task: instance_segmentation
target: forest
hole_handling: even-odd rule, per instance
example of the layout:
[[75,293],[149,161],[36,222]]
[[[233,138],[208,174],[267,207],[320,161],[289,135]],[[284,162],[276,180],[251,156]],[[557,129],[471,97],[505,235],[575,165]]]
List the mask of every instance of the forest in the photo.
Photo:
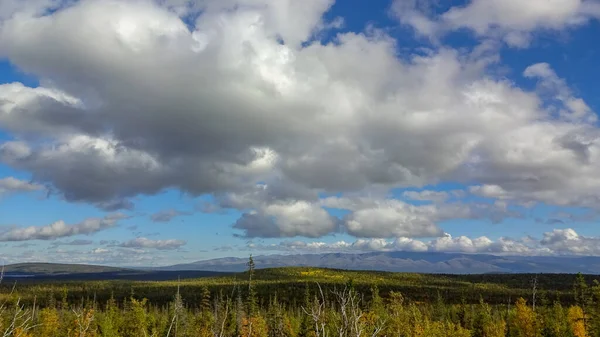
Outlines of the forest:
[[12,280],[4,278],[0,284],[0,332],[2,336],[37,337],[90,337],[94,336],[119,337],[157,336],[180,337],[368,337],[387,336],[410,337],[430,336],[517,337],[600,337],[600,284],[592,275],[542,274],[431,275],[419,274],[351,271],[309,268],[295,268],[257,269],[250,257],[247,272],[233,275],[169,281],[60,281]]

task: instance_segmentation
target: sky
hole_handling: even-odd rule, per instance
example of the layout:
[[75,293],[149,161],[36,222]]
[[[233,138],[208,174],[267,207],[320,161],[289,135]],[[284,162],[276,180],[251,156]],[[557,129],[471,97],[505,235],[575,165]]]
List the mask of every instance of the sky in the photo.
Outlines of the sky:
[[271,254],[388,251],[448,252],[511,255],[600,255],[600,127],[597,113],[600,109],[600,1],[596,0],[383,0],[377,1],[343,0],[3,0],[0,4],[0,259],[2,263],[33,262],[87,263],[124,266],[159,266],[221,257]]

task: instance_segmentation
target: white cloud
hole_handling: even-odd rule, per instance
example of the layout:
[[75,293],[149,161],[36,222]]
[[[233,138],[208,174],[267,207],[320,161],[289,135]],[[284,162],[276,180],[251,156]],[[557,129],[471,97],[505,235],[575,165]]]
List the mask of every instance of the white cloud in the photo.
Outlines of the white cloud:
[[359,237],[433,237],[442,235],[443,231],[438,226],[435,222],[437,215],[437,209],[433,206],[414,206],[400,202],[390,200],[389,202],[378,205],[372,208],[358,209],[345,218],[345,225],[349,234]]
[[[0,127],[16,139],[0,144],[0,163],[32,173],[38,183],[49,184],[69,201],[85,201],[106,209],[130,208],[129,198],[173,188],[192,195],[212,194],[246,213],[235,224],[247,237],[319,237],[338,231],[340,224],[324,210],[318,195],[367,195],[370,191],[430,185],[448,181],[492,187],[502,202],[490,206],[440,205],[444,195],[407,194],[407,198],[429,198],[437,205],[415,206],[404,203],[385,204],[375,200],[352,211],[343,224],[347,231],[361,237],[433,236],[442,234],[439,222],[448,219],[512,216],[508,202],[597,207],[600,196],[600,134],[591,110],[547,64],[533,65],[522,74],[539,82],[534,92],[520,89],[515,83],[491,76],[488,67],[499,59],[487,49],[465,52],[445,48],[398,58],[396,42],[382,31],[343,32],[327,45],[311,37],[331,25],[321,19],[333,1],[204,0],[188,8],[182,1],[168,1],[169,10],[149,1],[87,0],[41,16],[17,6],[2,10],[20,15],[0,15],[0,54],[25,72],[40,78],[41,87],[30,88],[18,83],[0,85]],[[557,29],[586,21],[594,7],[589,1],[557,0],[553,9],[536,0],[522,6],[522,13],[512,16],[515,1],[474,1],[432,19],[433,10],[421,1],[403,1],[428,35],[451,26],[468,13],[482,13],[459,23],[483,36],[509,36],[515,44],[537,29]],[[188,26],[179,15],[192,11],[200,16]],[[256,186],[266,184],[265,192]]]
[[79,235],[89,235],[114,227],[117,223],[118,219],[105,217],[106,218],[90,218],[85,220],[80,223],[72,225],[68,225],[63,221],[58,221],[46,226],[14,227],[0,233],[0,241],[18,241],[41,240],[53,240],[58,238],[69,237]]
[[453,6],[445,12],[438,14],[423,4],[433,5],[435,1],[427,0],[396,0],[392,8],[394,12],[403,23],[413,26],[418,33],[428,36],[434,36],[449,31],[464,28],[469,29],[479,36],[485,38],[497,38],[502,39],[509,45],[515,47],[528,47],[532,34],[542,30],[550,30],[557,31],[581,25],[595,18],[600,18],[600,6],[596,0],[532,0],[525,2],[514,0],[471,0],[462,6]]
[[501,239],[496,243],[486,237],[471,239],[463,236],[454,238],[448,235],[444,237],[429,241],[416,240],[411,238],[401,237],[394,240],[376,239],[359,239],[353,242],[340,241],[332,243],[320,242],[286,241],[276,244],[263,245],[251,244],[247,248],[258,250],[270,250],[301,253],[311,252],[315,253],[330,252],[354,252],[387,251],[434,252],[484,253],[492,253],[525,254],[530,255],[534,250],[520,243],[507,239]]
[[294,201],[292,202],[278,202],[262,205],[257,211],[253,211],[243,214],[241,218],[235,223],[234,227],[245,231],[245,236],[250,237],[292,237],[296,236],[315,237],[320,237],[332,233],[337,230],[338,221],[319,205],[303,201]]
[[499,238],[496,242],[484,236],[472,239],[465,236],[453,237],[448,234],[443,237],[434,240],[428,243],[429,251],[444,252],[484,253],[498,254],[527,255],[542,253],[534,247],[531,247],[519,240],[514,240],[507,238]]
[[403,192],[403,196],[411,200],[420,201],[432,201],[437,203],[441,203],[445,201],[449,198],[452,193],[447,192],[443,191],[436,191],[424,190],[422,191],[409,191]]
[[[448,219],[487,219],[493,222],[500,222],[509,217],[521,217],[521,213],[509,209],[505,204],[498,202],[492,204],[486,203],[445,202],[421,205],[415,205],[396,199],[386,199],[373,197],[345,198],[329,197],[321,201],[324,207],[346,210],[351,212],[343,218],[343,226],[346,231],[353,236],[367,238],[414,237],[442,237],[444,233],[438,224]],[[434,199],[443,200],[450,195],[462,196],[464,193],[454,192],[443,193],[425,190],[418,193],[405,193],[404,196],[414,200],[429,200]]]
[[534,78],[538,79],[538,84],[542,95],[547,94],[561,103],[562,107],[559,106],[557,113],[558,117],[571,121],[583,121],[589,123],[593,123],[597,121],[598,117],[582,99],[574,96],[566,82],[557,75],[548,63],[538,63],[527,67],[523,73],[525,77]]
[[52,246],[56,246],[54,247],[61,246],[81,246],[90,245],[94,243],[92,240],[76,239],[78,240],[66,241],[62,242],[60,241],[56,241],[52,243]]
[[15,130],[34,136],[48,135],[53,136],[57,131],[68,132],[78,131],[69,125],[83,126],[92,132],[100,126],[88,115],[82,114],[79,109],[81,102],[77,99],[59,90],[40,87],[34,88],[27,87],[21,83],[0,84],[0,125],[5,129],[10,131]]
[[273,179],[267,183],[258,184],[250,188],[234,193],[228,193],[219,197],[218,202],[213,208],[231,208],[244,212],[234,225],[234,227],[244,231],[244,235],[248,237],[292,237],[296,236],[319,237],[338,231],[338,219],[330,215],[318,202],[318,197],[314,191],[300,185],[277,179]]
[[132,210],[135,208],[135,204],[131,201],[126,199],[112,199],[114,200],[110,200],[97,203],[96,206],[103,210],[108,211],[128,210]]
[[110,250],[102,248],[96,248],[91,251],[92,254],[105,254],[110,253]]
[[26,1],[16,0],[3,0],[0,4],[0,24],[3,19],[7,19],[16,14],[30,16],[43,14],[49,10],[60,8],[70,0],[30,0]]
[[249,243],[247,248],[254,250],[273,251],[279,251],[301,253],[347,252],[389,251],[395,251],[399,250],[406,251],[427,251],[427,245],[421,241],[407,238],[399,238],[394,241],[390,241],[382,239],[359,239],[354,242],[338,241],[333,243],[319,242],[289,241],[284,241],[274,244],[259,244]]
[[23,192],[29,192],[42,190],[45,188],[38,184],[17,179],[13,177],[7,177],[5,178],[0,178],[0,196],[14,193]]
[[153,240],[146,238],[141,237],[124,242],[117,245],[118,247],[131,248],[144,248],[162,250],[173,250],[178,249],[185,245],[188,242],[181,240],[170,239],[166,240]]
[[[414,205],[395,199],[387,199],[380,196],[362,197],[330,197],[320,199],[301,189],[267,184],[261,184],[247,192],[227,194],[220,199],[218,206],[240,210],[245,212],[233,227],[245,231],[246,237],[319,237],[343,231],[357,237],[370,238],[386,238],[403,236],[410,237],[434,237],[444,234],[438,223],[450,219],[489,219],[495,222],[500,222],[508,217],[521,217],[518,213],[510,210],[503,204],[499,202],[492,204],[443,203],[442,201],[451,196],[463,197],[464,193],[460,191],[441,192],[427,191],[405,193],[406,198],[429,200],[434,199],[442,203],[422,205]],[[332,216],[328,213],[327,208],[351,211],[341,219]],[[305,201],[300,196],[312,201]]]
[[188,215],[191,213],[176,210],[174,209],[168,209],[170,210],[165,210],[152,214],[150,217],[153,222],[169,222],[173,219],[179,216]]
[[555,252],[559,252],[564,254],[583,255],[592,255],[590,256],[600,255],[600,237],[588,237],[580,235],[572,229],[568,228],[566,229],[556,229],[551,232],[544,233],[543,239],[541,241],[542,245]]
[[564,255],[600,256],[600,237],[589,237],[581,236],[572,229],[554,229],[553,231],[544,233],[542,239],[536,239],[529,237],[514,239],[503,237],[493,240],[485,236],[474,238],[463,236],[454,237],[447,233],[442,237],[427,241],[401,237],[394,240],[376,239],[359,239],[354,242],[339,241],[331,243],[323,242],[285,241],[279,243],[266,245],[260,244],[249,244],[247,248],[255,250],[292,252],[297,253],[352,252],[387,251],[432,252],[441,252],[504,255],[525,255],[529,256]]

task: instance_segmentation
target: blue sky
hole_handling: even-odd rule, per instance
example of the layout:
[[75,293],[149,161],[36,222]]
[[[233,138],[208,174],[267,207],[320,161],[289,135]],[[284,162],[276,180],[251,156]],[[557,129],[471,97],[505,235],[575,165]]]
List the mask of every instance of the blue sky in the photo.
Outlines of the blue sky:
[[83,0],[59,8],[36,2],[10,1],[0,11],[0,257],[7,262],[44,261],[125,265],[164,265],[219,257],[255,254],[401,250],[530,255],[600,255],[599,202],[600,188],[600,132],[596,112],[600,111],[600,46],[600,3],[594,0],[564,0],[550,8],[544,0],[533,0],[522,6],[515,0],[473,0],[441,6],[435,1],[275,1],[271,0],[111,1]]

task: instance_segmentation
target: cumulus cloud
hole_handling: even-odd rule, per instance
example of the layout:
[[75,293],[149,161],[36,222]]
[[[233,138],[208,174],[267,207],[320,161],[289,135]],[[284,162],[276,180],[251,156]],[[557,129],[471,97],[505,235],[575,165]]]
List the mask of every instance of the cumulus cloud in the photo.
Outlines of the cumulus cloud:
[[414,201],[430,201],[438,203],[442,203],[444,202],[453,195],[460,195],[462,191],[453,191],[449,192],[443,191],[438,191],[425,190],[421,191],[407,191],[402,193],[404,197]]
[[516,255],[529,255],[535,252],[535,250],[521,242],[506,238],[501,238],[496,241],[494,241],[484,236],[472,239],[465,236],[453,237],[447,233],[445,236],[432,241],[428,243],[429,251],[444,252],[486,253],[504,253]]
[[132,210],[135,208],[135,204],[131,201],[126,199],[113,199],[115,200],[111,200],[97,203],[96,206],[106,211]]
[[320,237],[335,232],[338,225],[338,220],[317,204],[301,201],[293,202],[279,202],[266,205],[258,210],[243,214],[241,218],[235,223],[234,228],[240,229],[244,231],[246,237],[292,237],[296,236],[315,237]]
[[[504,202],[597,207],[600,196],[600,134],[591,110],[547,64],[531,65],[522,76],[539,81],[536,90],[526,91],[488,71],[498,59],[480,51],[460,51],[442,47],[427,53],[416,52],[398,59],[396,41],[382,31],[341,32],[328,44],[317,37],[335,25],[322,19],[334,1],[206,0],[188,6],[186,1],[143,1],[83,0],[50,12],[43,1],[37,6],[6,5],[0,18],[0,54],[21,70],[39,78],[41,87],[29,87],[17,82],[0,85],[0,128],[14,137],[0,144],[0,163],[32,173],[36,184],[49,184],[69,201],[88,202],[105,209],[130,209],[129,198],[173,188],[192,195],[213,194],[224,206],[244,211],[234,226],[248,237],[319,237],[343,230],[360,237],[439,236],[444,233],[438,222],[454,218],[472,218],[513,216],[511,208],[500,203],[489,206],[468,207],[451,202],[443,207],[444,195],[405,195],[411,200],[431,200],[434,205],[416,206],[406,203],[378,203],[352,210],[341,222],[329,215],[320,196],[359,194],[452,181],[486,188]],[[551,9],[545,1],[473,1],[437,15],[427,1],[397,0],[415,25],[427,35],[465,27],[484,37],[499,37],[516,43],[538,29],[558,29],[584,23],[595,14],[591,1],[559,0]]]
[[439,252],[485,253],[529,254],[534,250],[527,247],[519,250],[500,249],[504,241],[508,241],[513,242],[508,239],[500,239],[498,243],[494,242],[486,237],[471,239],[463,236],[455,238],[447,235],[442,238],[429,241],[425,241],[409,238],[402,237],[394,240],[378,239],[359,239],[353,242],[340,241],[332,243],[320,242],[286,241],[280,243],[267,245],[249,243],[247,249],[268,250],[302,253],[311,252],[317,253],[328,252],[359,252],[382,251]]
[[176,210],[174,209],[168,209],[170,210],[165,210],[152,214],[150,217],[153,222],[169,222],[173,219],[177,217],[185,215],[189,215],[191,213]]
[[70,0],[32,0],[28,1],[12,0],[4,0],[0,5],[0,20],[6,19],[11,17],[16,14],[37,15],[43,14],[49,10],[57,9],[66,4]]
[[118,247],[131,248],[141,248],[163,250],[173,250],[178,249],[182,247],[186,244],[186,241],[180,240],[171,239],[167,240],[152,240],[147,238],[141,237],[124,242],[117,245]]
[[245,237],[292,237],[297,236],[318,237],[330,234],[338,230],[339,220],[331,215],[321,207],[317,193],[301,185],[275,179],[267,183],[262,183],[238,192],[228,193],[218,197],[217,208],[226,209],[230,208],[244,212],[234,225],[234,227],[243,231]]
[[[274,244],[259,244],[249,243],[246,248],[253,250],[276,251],[302,253],[315,253],[338,252],[357,252],[380,251],[427,251],[427,245],[421,241],[407,238],[400,238],[394,241],[390,241],[383,239],[359,239],[354,242],[339,241],[331,243],[321,242],[289,241],[284,241]],[[225,247],[218,247],[217,250],[221,250]],[[229,250],[234,249],[231,246]]]
[[418,33],[432,37],[450,31],[465,28],[484,38],[500,38],[509,45],[515,47],[527,47],[532,39],[532,34],[542,30],[558,31],[567,28],[579,26],[600,17],[600,4],[594,0],[557,0],[553,1],[539,0],[532,0],[525,3],[515,0],[470,0],[465,5],[451,6],[447,11],[439,13],[433,0],[395,0],[392,10],[402,22],[415,28]]
[[38,240],[53,240],[58,238],[69,237],[79,235],[90,235],[113,227],[117,224],[118,218],[112,218],[106,217],[104,218],[90,218],[85,220],[80,223],[72,225],[68,225],[63,221],[58,221],[46,226],[14,227],[0,233],[0,241],[4,242]]
[[[437,223],[450,219],[489,219],[497,223],[509,217],[520,217],[519,213],[511,210],[501,203],[488,204],[444,203],[448,197],[463,196],[461,191],[439,192],[425,190],[418,192],[406,192],[404,196],[412,200],[435,200],[437,204],[415,205],[399,200],[379,197],[330,197],[319,199],[309,193],[303,194],[309,201],[297,198],[304,191],[291,188],[285,189],[285,194],[278,185],[260,184],[253,189],[242,193],[230,193],[220,198],[218,206],[246,211],[235,224],[235,228],[243,230],[246,237],[292,237],[296,236],[317,237],[343,232],[359,237],[367,238],[414,237],[431,237],[442,236],[444,232]],[[341,219],[331,215],[326,209],[337,209],[351,211]]]
[[600,237],[588,237],[580,235],[572,229],[568,228],[566,229],[556,229],[551,232],[544,233],[541,244],[551,250],[556,252],[560,252],[565,254],[584,255],[600,255]]
[[[326,207],[351,211],[343,219],[343,226],[346,232],[356,237],[373,238],[408,237],[414,238],[419,237],[439,237],[445,234],[438,224],[448,219],[486,219],[495,222],[500,222],[506,218],[522,216],[519,212],[509,209],[502,203],[485,204],[481,203],[467,203],[459,202],[435,204],[415,205],[396,199],[367,198],[363,197],[355,198],[346,198],[330,197],[322,200],[322,205]],[[443,193],[425,190],[419,193],[408,192],[404,194],[411,199],[432,200],[430,199],[444,200],[451,194],[462,194],[453,192]]]
[[81,246],[90,245],[94,243],[92,240],[76,239],[78,240],[64,241],[57,241],[52,243],[52,246]]
[[463,236],[454,237],[447,233],[442,237],[427,241],[403,237],[392,240],[380,239],[359,239],[353,242],[339,241],[331,243],[325,242],[285,241],[272,244],[259,244],[249,243],[245,248],[253,250],[276,251],[300,253],[347,252],[394,251],[427,252],[441,252],[502,255],[526,255],[530,256],[565,255],[600,256],[600,237],[589,237],[581,236],[572,229],[554,229],[553,231],[544,233],[542,239],[537,239],[530,237],[526,237],[518,239],[503,237],[493,240],[485,236],[474,238]]
[[0,178],[0,196],[15,193],[21,192],[25,192],[38,191],[44,189],[44,187],[38,184],[17,179],[13,177],[8,177],[4,178]]
[[387,203],[376,206],[378,207],[360,209],[355,211],[345,218],[345,223],[348,233],[354,236],[361,237],[424,237],[441,236],[443,232],[434,221],[436,217],[437,208],[431,207],[418,207],[395,201],[390,201]]
[[[98,247],[87,250],[73,249],[56,249],[30,250],[20,251],[14,250],[7,253],[0,253],[0,259],[5,263],[40,262],[44,262],[55,263],[57,260],[65,263],[88,264],[131,267],[132,266],[162,266],[174,263],[171,257],[166,254],[153,254],[151,250],[144,249],[115,247],[103,248]],[[178,252],[178,259],[181,260],[183,254]]]

